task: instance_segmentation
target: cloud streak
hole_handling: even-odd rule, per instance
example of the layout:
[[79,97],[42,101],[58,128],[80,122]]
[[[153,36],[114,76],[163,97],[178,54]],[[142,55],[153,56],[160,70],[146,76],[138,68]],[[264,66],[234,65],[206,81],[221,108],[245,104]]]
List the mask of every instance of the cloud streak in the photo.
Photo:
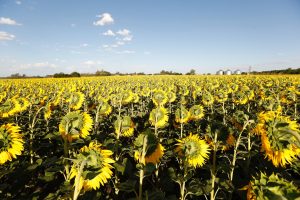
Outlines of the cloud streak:
[[1,17],[0,20],[0,24],[5,25],[22,25],[18,23],[14,20],[10,18]]
[[15,39],[15,35],[7,33],[8,32],[0,31],[0,41],[10,41]]
[[93,23],[95,26],[100,26],[109,25],[114,23],[114,19],[112,17],[110,13],[104,13],[98,16],[97,17],[101,18],[97,21]]

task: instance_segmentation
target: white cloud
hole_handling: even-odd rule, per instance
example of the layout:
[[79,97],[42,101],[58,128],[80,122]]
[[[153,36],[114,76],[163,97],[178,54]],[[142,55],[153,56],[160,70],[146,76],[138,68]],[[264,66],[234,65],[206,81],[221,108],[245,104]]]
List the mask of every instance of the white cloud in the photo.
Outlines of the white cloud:
[[105,45],[107,44],[101,46],[104,48],[109,48],[109,45]]
[[133,37],[134,36],[130,35],[125,37],[124,36],[123,41],[131,41]]
[[9,18],[1,17],[0,20],[0,24],[7,25],[22,25],[18,23],[14,20]]
[[110,13],[103,13],[102,15],[96,16],[101,18],[97,21],[93,23],[95,26],[102,26],[112,24],[114,23],[114,19],[112,17]]
[[116,33],[118,34],[125,37],[130,35],[131,31],[127,29],[124,29],[120,30]]
[[125,44],[123,41],[119,41],[118,40],[117,45],[121,46]]
[[100,61],[86,60],[88,61],[83,62],[83,65],[92,66],[99,65],[103,63]]
[[108,36],[115,36],[115,33],[111,30],[107,30],[107,31],[103,33],[103,35]]
[[23,3],[21,1],[17,1],[15,2],[17,5],[21,5]]
[[90,46],[86,43],[84,43],[79,46],[81,47],[86,47]]
[[6,32],[2,31],[0,31],[0,41],[3,40],[12,40],[16,37],[15,36]]

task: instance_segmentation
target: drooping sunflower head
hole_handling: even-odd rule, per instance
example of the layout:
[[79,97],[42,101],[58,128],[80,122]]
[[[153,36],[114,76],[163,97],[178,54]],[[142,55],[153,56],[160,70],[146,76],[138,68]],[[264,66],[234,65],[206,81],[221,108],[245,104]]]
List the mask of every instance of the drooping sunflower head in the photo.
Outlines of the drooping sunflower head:
[[30,105],[29,101],[25,98],[19,98],[18,101],[20,105],[20,112],[23,112],[27,110],[27,109]]
[[203,166],[208,158],[209,158],[209,153],[210,149],[208,144],[207,144],[205,140],[200,139],[198,135],[193,135],[191,134],[185,138],[178,140],[177,146],[175,150],[182,159],[186,161],[189,165],[190,166],[195,168]]
[[[164,153],[164,147],[160,144],[158,139],[154,134],[154,133],[149,130],[148,130],[143,133],[140,134],[136,139],[134,143],[135,147],[134,156],[135,160],[142,164],[150,163],[155,164],[159,163]],[[144,154],[143,153],[143,147],[144,143],[146,145]]]
[[61,133],[62,137],[69,141],[69,142],[73,142],[71,141],[80,137],[85,138],[89,133],[89,132],[92,128],[93,123],[92,119],[89,114],[85,113],[81,113],[78,111],[73,111],[64,116],[61,121],[59,125],[59,132]]
[[171,103],[175,101],[176,99],[176,94],[174,92],[170,91],[168,91],[167,94],[168,102]]
[[21,107],[18,101],[19,100],[13,99],[7,99],[5,102],[0,104],[0,118],[6,118],[14,115],[20,112],[21,111]]
[[204,114],[204,110],[202,106],[200,105],[195,105],[193,106],[189,109],[190,117],[191,120],[201,120],[199,119],[203,118]]
[[134,126],[135,128],[133,121],[132,121],[130,116],[124,116],[119,118],[115,121],[114,126],[116,134],[120,134],[121,136],[128,137],[132,136],[134,132]]
[[228,98],[228,94],[226,90],[224,89],[220,89],[216,91],[214,95],[215,100],[220,103],[221,103],[225,102]]
[[125,90],[121,93],[122,99],[122,104],[124,104],[124,105],[129,103],[133,101],[134,96],[131,90]]
[[[90,142],[89,146],[85,146],[80,149],[80,153],[76,156],[76,160],[80,162],[85,162],[83,171],[82,176],[80,179],[80,185],[83,187],[84,191],[94,190],[99,189],[101,185],[103,185],[108,182],[108,181],[112,176],[113,172],[112,171],[113,166],[112,165],[115,161],[110,157],[113,155],[113,151],[102,149],[101,144],[97,144],[96,142]],[[71,169],[71,179],[78,175],[78,163],[74,163]]]
[[73,110],[76,110],[80,109],[83,104],[83,103],[85,99],[85,97],[83,93],[81,92],[72,92],[69,97],[69,98],[65,101],[69,103],[69,107]]
[[272,161],[273,165],[276,167],[280,166],[285,167],[286,164],[292,164],[293,161],[297,160],[297,157],[300,153],[300,143],[296,140],[295,135],[300,133],[299,126],[296,121],[292,121],[289,117],[283,116],[280,113],[272,111],[267,111],[269,112],[260,113],[258,117],[258,123],[256,128],[256,132],[261,136],[262,145],[262,149],[265,153],[267,158]]
[[45,107],[44,114],[44,118],[45,120],[49,120],[53,111],[55,107],[54,103],[50,102],[49,101]]
[[180,108],[177,108],[175,112],[175,121],[178,123],[187,123],[189,121],[190,117],[190,113],[184,106],[180,106]]
[[162,90],[155,90],[153,93],[152,99],[153,103],[157,106],[162,106],[168,101],[168,97],[166,92]]
[[204,91],[202,94],[202,102],[205,106],[209,106],[213,104],[214,103],[214,99],[211,93],[207,91]]
[[168,121],[168,119],[169,119],[167,110],[163,107],[158,107],[154,109],[153,109],[150,114],[149,118],[149,122],[150,120],[151,125],[156,126],[159,128],[161,128],[165,127]]
[[264,173],[261,172],[260,175],[252,180],[247,187],[248,191],[247,192],[247,200],[251,200],[256,199],[254,200],[276,199],[298,199],[300,198],[300,194],[299,190],[293,183],[286,180],[282,178],[278,177],[278,175],[272,174],[268,176]]
[[232,96],[232,100],[235,104],[239,104],[243,105],[247,103],[248,102],[248,98],[244,90],[239,90],[235,92],[234,92]]
[[23,147],[24,141],[20,132],[20,127],[17,126],[12,124],[5,124],[0,127],[0,166],[8,161],[10,161],[18,155],[21,155],[21,153],[24,149],[24,145]]
[[99,111],[99,113],[98,114],[103,116],[107,116],[112,112],[112,108],[107,101],[103,99],[99,99],[99,101],[97,102],[99,102],[97,106],[100,106]]

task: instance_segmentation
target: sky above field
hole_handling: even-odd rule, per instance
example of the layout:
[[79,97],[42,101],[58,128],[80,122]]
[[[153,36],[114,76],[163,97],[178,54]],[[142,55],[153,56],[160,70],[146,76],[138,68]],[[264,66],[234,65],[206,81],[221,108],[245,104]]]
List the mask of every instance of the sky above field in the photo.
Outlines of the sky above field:
[[300,67],[300,1],[292,0],[194,0],[96,0],[0,0],[0,76],[8,76],[14,73],[30,75],[43,75],[61,72],[69,73],[74,71],[91,73],[101,69],[113,72],[134,72],[157,73],[163,70],[169,70],[185,73],[194,68],[197,73],[214,73],[220,69],[225,69],[247,71],[250,65],[256,71],[273,69],[294,68]]

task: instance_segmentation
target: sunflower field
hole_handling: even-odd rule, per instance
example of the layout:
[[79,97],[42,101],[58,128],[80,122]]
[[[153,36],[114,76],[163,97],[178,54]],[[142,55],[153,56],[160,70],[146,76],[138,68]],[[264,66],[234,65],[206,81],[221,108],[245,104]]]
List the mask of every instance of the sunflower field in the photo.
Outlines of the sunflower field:
[[50,78],[38,79],[28,79],[0,80],[0,199],[74,199],[128,199],[147,200],[224,199],[273,200],[300,199],[300,76],[245,76],[125,76],[54,79]]

